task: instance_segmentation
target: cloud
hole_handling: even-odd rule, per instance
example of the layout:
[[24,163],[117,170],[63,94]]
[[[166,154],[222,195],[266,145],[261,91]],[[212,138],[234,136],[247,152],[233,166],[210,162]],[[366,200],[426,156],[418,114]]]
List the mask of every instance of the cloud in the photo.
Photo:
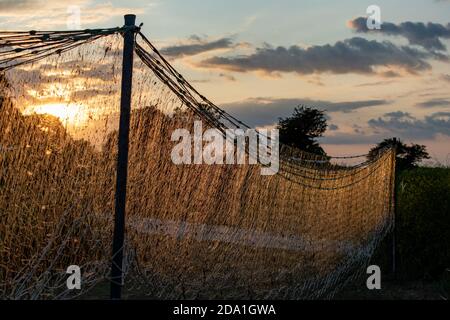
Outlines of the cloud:
[[378,74],[385,78],[395,78],[400,76],[400,74],[391,70],[387,70],[389,71],[382,72]]
[[450,100],[446,99],[431,99],[417,104],[416,106],[423,108],[446,107],[450,106]]
[[347,113],[358,109],[388,104],[389,102],[385,100],[367,100],[352,102],[336,102],[305,99],[286,99],[264,98],[251,98],[245,100],[221,105],[221,107],[252,127],[260,127],[270,125],[277,123],[279,117],[286,117],[292,115],[294,108],[300,105],[304,105],[313,107],[331,112],[342,112]]
[[325,134],[324,138],[320,138],[320,143],[323,144],[341,145],[364,144],[375,144],[390,136],[387,135],[379,134],[363,134],[359,132],[353,133],[338,133],[333,135],[329,135]]
[[144,14],[146,7],[124,7],[116,6],[110,2],[99,2],[92,0],[3,0],[0,3],[0,28],[17,29],[13,26],[19,25],[23,28],[43,29],[61,27],[66,28],[68,20],[74,14],[68,9],[77,5],[80,9],[81,27],[88,25],[97,25],[108,21],[115,17],[121,16],[131,11],[137,14]]
[[359,33],[367,33],[372,32],[385,34],[391,36],[400,36],[406,38],[410,44],[420,46],[428,50],[446,51],[446,46],[442,43],[441,39],[450,39],[450,24],[444,25],[437,23],[432,23],[430,22],[426,24],[419,22],[409,22],[409,21],[398,24],[387,22],[383,22],[380,29],[371,30],[367,28],[367,18],[359,17],[349,21],[349,26]]
[[442,74],[440,77],[440,79],[450,83],[450,74]]
[[356,85],[355,87],[364,87],[381,86],[388,85],[395,82],[392,80],[388,80],[390,81],[383,80],[385,81],[380,81],[364,83]]
[[47,15],[51,16],[56,13],[51,10],[58,11],[67,11],[68,6],[80,6],[80,8],[91,4],[92,1],[88,0],[17,0],[5,0],[7,1],[2,0],[0,3],[0,16],[7,17],[19,17],[22,15],[31,16],[39,14],[43,11],[48,10]]
[[114,76],[120,72],[118,71],[112,71],[115,66],[113,61],[109,61],[105,63],[101,63],[92,56],[96,63],[85,60],[75,61],[77,60],[69,60],[57,63],[56,65],[49,63],[40,63],[38,68],[27,69],[18,67],[11,70],[9,72],[16,82],[22,82],[28,85],[32,85],[37,88],[41,88],[49,84],[54,83],[65,84],[72,83],[76,80],[89,81],[93,81],[100,80],[106,83],[114,84]]
[[219,76],[221,78],[223,78],[229,81],[233,81],[232,82],[236,81],[236,78],[233,76],[229,74],[220,73]]
[[444,135],[445,139],[450,138],[450,112],[437,112],[425,117],[424,119],[418,119],[409,113],[400,111],[385,113],[382,117],[374,119],[368,121],[368,127],[362,127],[354,124],[352,132],[334,132],[331,134],[326,134],[321,140],[322,144],[346,145],[359,144],[374,144],[379,142],[386,138],[395,136],[405,140],[415,141],[420,140],[432,140]]
[[2,0],[0,3],[0,9],[1,11],[12,10],[23,10],[35,8],[41,3],[44,1],[32,0]]
[[226,49],[235,47],[231,38],[226,37],[211,41],[206,40],[195,35],[190,38],[188,43],[182,44],[166,47],[160,50],[162,54],[172,58],[182,58],[188,56],[192,56],[211,51],[221,49]]
[[432,59],[448,61],[448,57],[439,53],[421,51],[408,47],[399,47],[388,41],[379,42],[374,40],[370,41],[359,37],[348,39],[337,42],[333,45],[314,46],[307,48],[302,48],[294,45],[288,48],[282,47],[275,48],[268,46],[256,49],[255,53],[249,55],[226,57],[213,57],[200,62],[201,67],[229,70],[238,72],[261,71],[268,73],[285,72],[293,72],[303,75],[318,73],[326,73],[343,74],[348,73],[371,74],[377,73],[377,67],[391,67],[403,69],[412,74],[431,69],[430,64],[425,60]]
[[338,126],[334,124],[330,124],[328,128],[329,130],[334,131],[338,130],[340,128]]
[[74,100],[79,101],[79,100],[83,101],[101,96],[110,96],[117,93],[117,90],[111,89],[112,90],[85,89],[84,90],[80,90],[74,91],[71,93],[70,100]]
[[388,132],[392,135],[396,135],[402,138],[413,139],[429,139],[434,138],[439,134],[450,136],[450,112],[437,112],[425,117],[423,120],[416,118],[409,113],[400,111],[385,114],[380,118],[368,120],[368,124],[375,129],[380,129]]

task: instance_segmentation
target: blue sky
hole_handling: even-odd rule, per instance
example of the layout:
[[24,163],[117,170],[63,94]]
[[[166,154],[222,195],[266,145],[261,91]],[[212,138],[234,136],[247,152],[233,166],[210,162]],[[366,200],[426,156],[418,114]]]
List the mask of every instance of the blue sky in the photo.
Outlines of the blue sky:
[[[327,109],[333,130],[329,130],[323,141],[328,152],[339,155],[367,151],[374,143],[385,137],[398,136],[406,141],[426,144],[435,159],[445,163],[450,152],[450,61],[448,48],[450,44],[450,0],[374,1],[349,0],[339,1],[313,0],[306,1],[284,0],[275,1],[249,0],[208,1],[202,0],[130,0],[126,1],[80,0],[0,0],[0,29],[66,29],[67,6],[80,6],[82,28],[122,26],[124,13],[137,13],[139,22],[144,22],[143,32],[168,54],[168,58],[207,96],[244,120],[256,126],[272,126],[279,116],[288,116],[297,104],[302,103]],[[380,6],[383,25],[382,32],[365,32],[362,24],[357,25],[357,17],[366,17],[366,8],[373,4]]]
[[[124,2],[117,0],[111,2],[121,7],[125,2],[131,7],[140,8],[148,4],[153,4],[139,18],[156,38],[167,38],[188,36],[192,34],[206,34],[210,36],[220,36],[239,32],[240,39],[257,43],[269,42],[275,45],[287,45],[300,42],[319,44],[340,40],[344,37],[351,36],[351,30],[345,27],[345,22],[353,17],[364,15],[367,7],[376,3],[382,10],[382,19],[393,22],[416,21],[448,23],[448,17],[450,12],[449,1],[421,0],[403,0],[375,1],[347,0],[340,1],[320,0],[308,0],[304,1],[288,0],[271,1],[267,0],[236,0],[220,1],[190,0],[186,1],[178,0],[144,1],[137,0]],[[120,18],[115,20],[116,24],[122,23]]]

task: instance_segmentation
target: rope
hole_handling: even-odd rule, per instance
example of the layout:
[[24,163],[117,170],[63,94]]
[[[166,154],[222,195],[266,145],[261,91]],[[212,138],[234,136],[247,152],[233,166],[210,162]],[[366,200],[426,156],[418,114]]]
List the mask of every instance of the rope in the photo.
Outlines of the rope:
[[[131,27],[125,26],[120,28],[98,29],[90,29],[71,31],[0,31],[0,72],[16,67],[35,62],[56,54],[61,54],[87,43],[112,34],[125,32],[131,29],[149,46],[154,55],[150,54],[136,41],[135,51],[140,58],[171,91],[175,93],[182,102],[210,125],[219,130],[225,137],[225,131],[230,128],[241,129],[251,129],[249,126],[216,105],[199,92],[171,65],[145,35],[140,32],[140,27]],[[325,164],[332,159],[353,159],[367,157],[367,154],[348,156],[325,156],[320,159],[291,159],[299,165],[304,162],[320,164]],[[258,135],[271,142],[271,138],[257,131]]]
[[110,35],[122,32],[126,29],[123,28],[112,28],[108,29],[89,29],[77,31],[31,31],[27,32],[13,31],[0,31],[0,72],[9,70],[16,67],[36,62],[56,54],[61,54],[85,44]]
[[[248,127],[203,96],[141,35],[138,28],[133,27],[137,41],[135,51],[142,62],[136,70],[133,86],[133,104],[136,108],[131,116],[127,205],[127,228],[123,267],[127,292],[148,294],[158,299],[197,298],[224,299],[228,298],[295,299],[327,298],[351,279],[367,264],[377,245],[391,225],[393,181],[395,154],[390,147],[356,165],[346,167],[331,163],[331,159],[352,159],[366,156],[330,157],[309,153],[281,144],[279,175],[261,176],[259,165],[176,165],[168,158],[174,142],[166,138],[175,130],[199,117],[225,135],[227,129]],[[87,292],[92,286],[110,280],[112,217],[111,212],[115,189],[114,180],[117,158],[117,133],[110,120],[117,116],[117,67],[120,63],[119,42],[92,43],[80,46],[111,33],[129,31],[123,28],[118,30],[55,32],[1,32],[0,59],[7,67],[76,48],[77,52],[46,63],[46,74],[58,74],[62,66],[68,75],[62,82],[67,93],[89,88],[95,98],[85,104],[96,115],[95,130],[79,141],[77,132],[50,132],[53,125],[63,128],[59,121],[48,123],[49,131],[43,131],[42,116],[25,116],[20,111],[22,99],[0,106],[0,147],[5,146],[0,158],[0,234],[6,236],[0,238],[0,297],[12,299],[74,298]],[[35,72],[9,79],[12,98],[23,95],[24,90],[46,90],[55,82],[23,81],[26,75],[35,80]],[[78,264],[83,270],[82,291],[67,291],[65,269],[72,264]],[[254,156],[258,150],[251,146],[246,152]],[[78,97],[69,95],[67,103],[77,101]],[[94,71],[102,71],[99,82]],[[267,138],[259,131],[258,138]],[[42,67],[38,63],[31,71]]]
[[[170,64],[145,35],[140,32],[138,34],[147,46],[152,50],[153,54],[149,53],[136,41],[136,45],[135,50],[138,56],[172,92],[176,94],[185,105],[192,110],[209,124],[220,131],[225,137],[225,130],[229,128],[246,129],[250,129],[250,126],[237,119],[213,103],[200,93]],[[314,163],[323,167],[323,165],[331,166],[330,159],[354,159],[367,157],[367,154],[347,156],[322,156],[302,151],[302,155],[307,155],[307,159],[291,157],[286,157],[282,155],[291,167],[295,167],[300,170],[306,168],[305,163],[309,164]],[[374,161],[365,161],[355,166],[345,167],[340,167],[344,170],[348,170],[369,166]],[[258,137],[259,136],[270,141],[270,137],[267,137],[257,130]],[[280,147],[289,149],[290,147],[286,145],[280,144]],[[317,167],[316,170],[325,170],[326,168]]]

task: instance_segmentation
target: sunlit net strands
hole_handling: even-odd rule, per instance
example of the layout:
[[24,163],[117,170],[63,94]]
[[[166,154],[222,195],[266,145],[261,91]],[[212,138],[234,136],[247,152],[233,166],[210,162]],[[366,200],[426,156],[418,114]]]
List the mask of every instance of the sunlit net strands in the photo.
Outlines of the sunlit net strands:
[[42,31],[16,32],[0,32],[0,45],[2,49],[0,52],[0,71],[10,69],[14,67],[40,60],[55,54],[60,54],[75,48],[88,42],[113,34],[121,32],[125,28],[113,28],[109,29],[89,29],[81,31],[52,31],[48,32]]
[[[172,298],[317,298],[330,297],[364,268],[378,244],[392,225],[392,197],[395,156],[392,149],[383,150],[377,157],[354,166],[339,166],[330,157],[306,153],[285,145],[280,146],[280,169],[277,175],[261,176],[261,165],[174,165],[170,154],[176,142],[170,141],[174,129],[185,128],[192,132],[194,120],[202,120],[204,129],[215,128],[224,134],[230,128],[248,129],[246,125],[204,97],[167,61],[144,35],[137,30],[133,86],[127,201],[125,261],[125,289],[129,297]],[[56,33],[48,32],[0,33],[0,68],[3,68],[0,119],[0,296],[8,299],[29,298],[36,299],[71,298],[98,290],[109,278],[114,206],[121,55],[121,28]],[[69,291],[66,286],[66,267],[79,264],[83,272],[82,290]]]

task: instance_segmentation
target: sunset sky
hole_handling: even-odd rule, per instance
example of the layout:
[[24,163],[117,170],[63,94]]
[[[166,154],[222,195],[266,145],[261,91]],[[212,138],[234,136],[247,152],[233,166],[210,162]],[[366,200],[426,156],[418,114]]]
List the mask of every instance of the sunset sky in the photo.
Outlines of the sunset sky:
[[[296,105],[303,104],[327,110],[330,127],[322,141],[327,152],[334,155],[364,153],[375,143],[387,137],[397,136],[408,142],[426,144],[433,159],[450,165],[450,0],[370,1],[280,0],[276,1],[250,0],[207,1],[203,0],[129,0],[125,1],[81,0],[0,0],[0,30],[54,29],[65,30],[74,8],[80,7],[81,28],[122,26],[124,13],[136,13],[138,23],[144,22],[143,31],[161,50],[172,63],[206,96],[250,125],[259,127],[272,126],[278,118],[290,115]],[[378,31],[367,31],[365,20],[367,7],[374,4],[381,8],[382,29]]]

